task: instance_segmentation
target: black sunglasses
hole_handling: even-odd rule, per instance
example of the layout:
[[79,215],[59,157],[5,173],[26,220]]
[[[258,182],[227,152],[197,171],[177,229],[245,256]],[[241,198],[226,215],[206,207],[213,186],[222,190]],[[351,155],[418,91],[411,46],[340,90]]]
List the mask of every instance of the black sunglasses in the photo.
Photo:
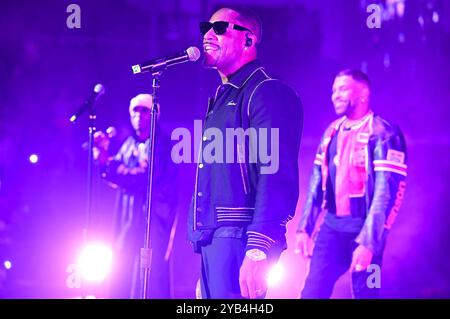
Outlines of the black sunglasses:
[[216,35],[224,35],[228,27],[230,27],[236,30],[243,31],[247,31],[253,34],[253,32],[249,29],[239,25],[224,21],[217,21],[212,23],[210,22],[201,22],[199,26],[200,27],[200,31],[203,37],[212,27]]

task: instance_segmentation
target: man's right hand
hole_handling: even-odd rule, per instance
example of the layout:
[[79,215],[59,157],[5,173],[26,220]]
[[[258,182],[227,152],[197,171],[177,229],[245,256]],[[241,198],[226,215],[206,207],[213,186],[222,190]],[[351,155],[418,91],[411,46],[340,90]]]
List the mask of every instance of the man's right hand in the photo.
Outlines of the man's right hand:
[[99,161],[100,164],[105,164],[107,161],[109,157],[108,150],[110,142],[109,138],[104,132],[100,131],[96,131],[94,134],[94,142],[93,155],[94,159]]
[[295,253],[300,254],[305,258],[309,258],[312,256],[313,242],[307,232],[300,232],[296,234],[296,238]]
[[100,131],[96,131],[94,134],[94,146],[98,148],[99,149],[107,151],[109,147],[110,141],[109,137],[104,132]]

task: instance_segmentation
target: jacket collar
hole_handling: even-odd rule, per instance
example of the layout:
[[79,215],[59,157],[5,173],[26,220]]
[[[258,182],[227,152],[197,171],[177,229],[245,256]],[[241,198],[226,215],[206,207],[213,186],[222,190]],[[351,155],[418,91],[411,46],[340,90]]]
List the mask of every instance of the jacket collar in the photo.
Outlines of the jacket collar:
[[259,70],[262,70],[263,68],[260,61],[257,59],[248,63],[243,66],[237,71],[232,75],[227,83],[224,83],[224,85],[230,85],[235,88],[240,89],[251,77],[251,76]]

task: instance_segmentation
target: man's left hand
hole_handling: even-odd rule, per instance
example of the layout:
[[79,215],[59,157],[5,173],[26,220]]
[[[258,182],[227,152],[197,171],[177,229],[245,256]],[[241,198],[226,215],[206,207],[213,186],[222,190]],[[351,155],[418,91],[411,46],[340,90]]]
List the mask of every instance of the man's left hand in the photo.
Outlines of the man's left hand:
[[244,298],[254,299],[265,295],[267,291],[267,283],[268,267],[269,267],[267,259],[262,260],[258,261],[252,261],[249,257],[245,256],[244,260],[240,269],[239,282],[240,286],[241,294]]
[[350,268],[350,272],[357,271],[355,272],[363,271],[367,269],[371,263],[373,255],[372,251],[370,250],[366,247],[362,245],[360,245],[354,250],[353,254],[352,261]]

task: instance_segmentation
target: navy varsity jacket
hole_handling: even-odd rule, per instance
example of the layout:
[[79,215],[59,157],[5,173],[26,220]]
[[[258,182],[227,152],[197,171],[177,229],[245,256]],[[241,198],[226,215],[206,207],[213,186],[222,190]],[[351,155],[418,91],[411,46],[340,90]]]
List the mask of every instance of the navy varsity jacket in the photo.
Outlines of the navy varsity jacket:
[[246,233],[246,250],[257,248],[267,253],[273,245],[286,246],[286,223],[293,218],[298,198],[298,157],[303,121],[302,105],[296,93],[284,83],[269,76],[259,62],[255,60],[242,67],[224,84],[219,86],[213,99],[210,99],[203,129],[203,136],[198,159],[195,187],[188,222],[188,236],[196,251],[199,252],[199,246],[209,244],[214,230],[222,226],[235,226],[242,227]]

